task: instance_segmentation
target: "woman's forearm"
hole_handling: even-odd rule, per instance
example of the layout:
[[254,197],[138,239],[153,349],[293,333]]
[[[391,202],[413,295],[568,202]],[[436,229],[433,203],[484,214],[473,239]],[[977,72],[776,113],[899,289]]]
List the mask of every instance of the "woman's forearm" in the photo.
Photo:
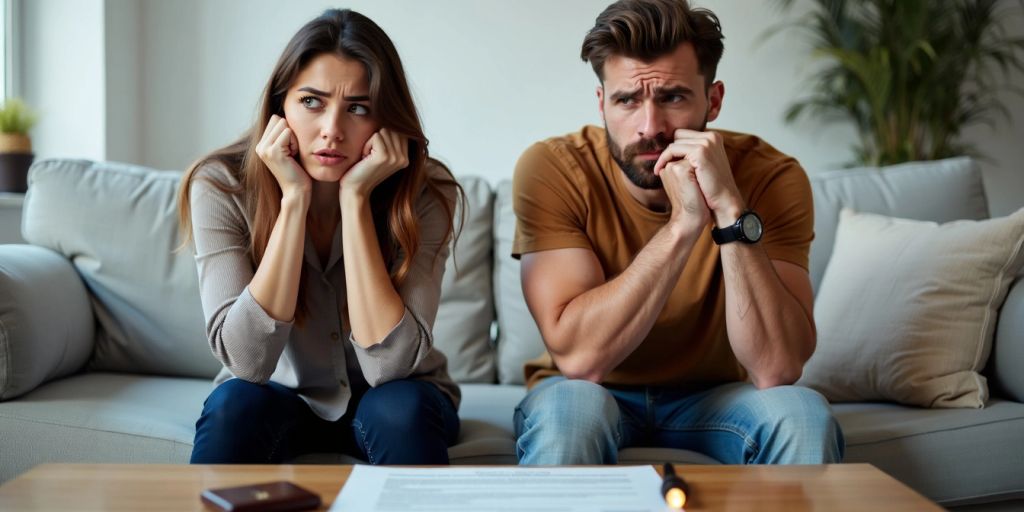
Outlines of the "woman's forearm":
[[403,318],[406,306],[392,283],[380,249],[368,197],[354,192],[345,192],[343,187],[341,202],[342,241],[346,281],[348,314],[353,338],[360,346],[367,348],[382,341]]
[[264,255],[249,286],[250,293],[259,305],[275,320],[289,322],[294,319],[299,287],[306,229],[306,218],[310,200],[307,195],[293,194],[282,197],[281,210],[273,227]]

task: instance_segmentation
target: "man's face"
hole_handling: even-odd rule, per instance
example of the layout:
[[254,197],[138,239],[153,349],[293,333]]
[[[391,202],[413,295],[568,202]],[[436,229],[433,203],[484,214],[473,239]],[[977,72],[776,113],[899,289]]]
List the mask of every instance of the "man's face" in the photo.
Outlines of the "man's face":
[[662,189],[661,178],[654,175],[653,168],[662,151],[674,141],[674,131],[678,129],[704,130],[708,122],[717,118],[725,88],[720,81],[705,88],[705,78],[700,72],[697,57],[692,43],[681,43],[673,52],[648,62],[619,55],[611,55],[604,63],[604,81],[597,91],[612,156],[633,184],[644,189]]

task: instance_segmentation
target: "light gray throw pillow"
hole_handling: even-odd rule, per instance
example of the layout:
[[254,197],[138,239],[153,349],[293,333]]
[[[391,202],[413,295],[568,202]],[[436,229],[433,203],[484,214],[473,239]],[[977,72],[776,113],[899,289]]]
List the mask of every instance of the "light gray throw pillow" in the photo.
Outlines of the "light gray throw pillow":
[[75,372],[85,364],[93,348],[94,320],[87,293],[81,279],[66,258],[51,250],[29,245],[0,245],[0,401],[14,398],[30,391],[43,383]]
[[1007,217],[978,221],[965,220],[941,224],[842,210],[835,245],[814,306],[819,343],[798,384],[810,386],[835,402],[884,400],[925,407],[983,407],[988,397],[987,381],[981,374],[990,353],[998,313],[1013,279],[1024,263],[1024,208]]

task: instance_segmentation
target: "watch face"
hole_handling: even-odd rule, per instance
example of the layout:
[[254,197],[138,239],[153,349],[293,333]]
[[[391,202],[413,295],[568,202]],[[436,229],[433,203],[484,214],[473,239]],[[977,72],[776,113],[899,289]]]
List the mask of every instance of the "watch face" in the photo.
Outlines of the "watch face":
[[756,242],[760,240],[763,232],[763,227],[759,218],[753,214],[748,214],[743,217],[742,226],[742,230],[745,237],[752,242]]

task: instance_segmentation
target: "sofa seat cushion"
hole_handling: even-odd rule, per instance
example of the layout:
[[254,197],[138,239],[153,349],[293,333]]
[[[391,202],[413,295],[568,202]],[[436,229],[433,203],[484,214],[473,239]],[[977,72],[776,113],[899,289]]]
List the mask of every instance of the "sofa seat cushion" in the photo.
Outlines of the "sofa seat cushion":
[[[203,402],[213,388],[208,379],[172,378],[106,373],[86,373],[49,383],[18,399],[0,404],[0,445],[5,449],[0,461],[0,482],[8,480],[38,464],[48,462],[118,463],[187,463],[192,449],[195,422],[200,415]],[[512,416],[516,406],[526,393],[525,387],[513,385],[462,384],[463,401],[459,411],[462,423],[459,442],[448,450],[452,464],[516,464],[516,458]],[[660,448],[637,447],[624,449],[619,453],[620,464],[658,464],[668,461],[684,464],[717,464],[716,460],[696,452]],[[300,456],[293,463],[350,464],[360,463],[359,459],[342,454],[319,453]]]
[[515,408],[526,394],[525,386],[513,385],[461,384],[462,400],[459,412],[461,423],[459,442],[449,449],[449,456],[452,464],[513,464],[517,462],[515,451],[513,416]]
[[678,464],[718,465],[722,463],[706,454],[688,450],[653,447],[632,447],[620,450],[618,464],[623,465],[661,465],[667,462]]
[[7,481],[37,464],[48,462],[132,463],[187,463],[192,449],[195,422],[200,415],[203,402],[211,390],[211,381],[207,379],[171,378],[104,373],[87,373],[51,382],[18,399],[0,404],[0,445],[4,448],[0,461],[0,481]]
[[925,409],[885,403],[853,403],[832,405],[844,432],[847,448],[845,462],[866,462],[874,465],[928,497],[947,506],[1019,498],[1024,498],[1024,404],[993,398],[984,409]]

